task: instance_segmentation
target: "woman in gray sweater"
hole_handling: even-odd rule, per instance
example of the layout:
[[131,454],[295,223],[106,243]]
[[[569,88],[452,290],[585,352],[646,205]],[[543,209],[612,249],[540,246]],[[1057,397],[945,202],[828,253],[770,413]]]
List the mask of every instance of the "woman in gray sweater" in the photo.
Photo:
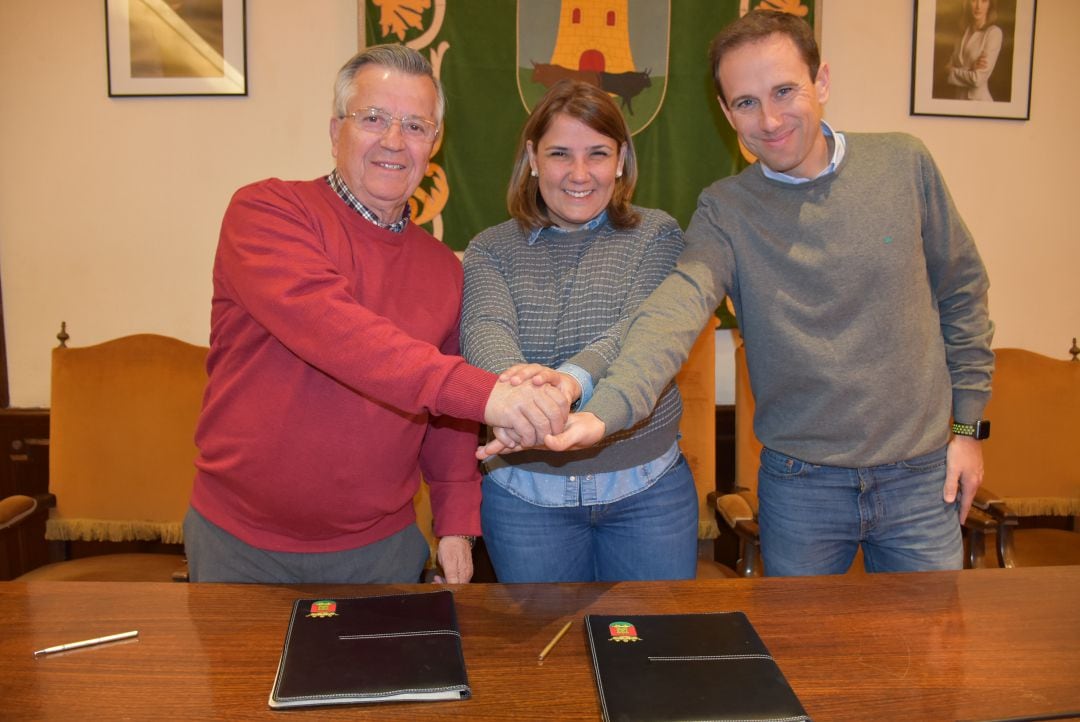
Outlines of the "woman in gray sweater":
[[[595,382],[617,356],[632,313],[670,271],[683,247],[682,229],[667,213],[631,205],[638,169],[629,130],[617,106],[605,92],[587,83],[566,81],[554,85],[533,111],[523,130],[508,193],[510,220],[481,232],[470,244],[464,256],[465,288],[461,330],[463,354],[470,363],[498,373],[537,374],[558,386],[573,404],[585,405]],[[498,579],[504,582],[598,581],[693,578],[696,569],[697,499],[692,474],[676,443],[682,402],[673,382],[661,395],[651,416],[587,450],[558,453],[534,448],[485,459],[481,526]],[[513,449],[517,441],[504,430],[496,430],[497,441]]]

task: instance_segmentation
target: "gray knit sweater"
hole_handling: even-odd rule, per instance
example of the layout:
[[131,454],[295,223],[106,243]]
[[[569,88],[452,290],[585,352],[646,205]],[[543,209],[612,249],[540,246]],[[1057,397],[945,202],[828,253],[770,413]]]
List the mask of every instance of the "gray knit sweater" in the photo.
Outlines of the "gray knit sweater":
[[921,141],[903,134],[847,134],[847,151],[837,172],[797,186],[768,179],[757,164],[704,190],[686,236],[687,247],[674,272],[636,313],[619,358],[610,368],[587,407],[616,432],[646,413],[657,393],[682,364],[701,326],[725,294],[731,294],[746,344],[748,365],[756,402],[755,431],[765,446],[811,463],[857,467],[902,461],[941,447],[948,441],[950,412],[961,421],[979,420],[989,396],[993,357],[990,347],[993,331],[987,308],[988,278],[969,231],[960,218],[937,168]]
[[[595,230],[564,233],[546,228],[533,245],[514,219],[487,229],[472,240],[464,255],[465,286],[461,328],[462,353],[470,363],[497,373],[516,363],[531,362],[554,368],[565,362],[577,364],[598,380],[619,353],[630,316],[670,272],[684,246],[682,233],[676,221],[663,211],[637,208],[642,220],[636,228],[619,230],[607,222]],[[539,449],[502,456],[487,463],[494,465],[512,464],[533,472],[556,474],[602,473],[625,469],[656,459],[675,442],[682,408],[678,392],[670,377],[661,383],[652,401],[632,427],[610,436],[595,448],[557,454]]]

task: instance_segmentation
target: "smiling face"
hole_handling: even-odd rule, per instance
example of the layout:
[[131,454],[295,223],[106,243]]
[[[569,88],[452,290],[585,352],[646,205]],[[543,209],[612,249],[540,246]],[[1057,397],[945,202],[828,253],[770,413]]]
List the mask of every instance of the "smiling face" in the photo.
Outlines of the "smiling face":
[[565,229],[577,229],[606,209],[612,197],[617,177],[622,171],[626,148],[618,145],[614,139],[595,130],[579,120],[563,113],[556,113],[547,130],[535,145],[530,140],[527,144],[530,167],[539,175],[538,186],[551,220],[556,225]]
[[811,79],[809,69],[792,40],[785,35],[777,33],[758,41],[746,43],[727,52],[720,62],[717,73],[728,103],[721,102],[722,109],[745,147],[759,158],[769,169],[798,177],[813,178],[828,166],[828,145],[821,128],[823,108],[829,93],[829,68],[824,63],[819,67],[816,79]]
[[[333,156],[339,173],[352,193],[384,223],[400,221],[405,205],[425,175],[434,142],[402,136],[400,122],[394,120],[384,134],[372,133],[361,129],[352,118],[332,118],[330,129]],[[425,76],[405,74],[387,67],[371,64],[360,68],[353,80],[354,91],[346,109],[351,113],[361,108],[374,107],[385,111],[397,118],[407,115],[417,116],[435,121],[436,115],[436,91],[431,79]]]

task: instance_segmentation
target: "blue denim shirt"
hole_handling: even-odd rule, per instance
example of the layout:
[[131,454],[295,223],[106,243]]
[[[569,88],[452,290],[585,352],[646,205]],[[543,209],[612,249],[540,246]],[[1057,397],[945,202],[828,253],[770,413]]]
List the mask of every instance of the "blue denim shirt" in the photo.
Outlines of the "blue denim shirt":
[[505,466],[487,472],[485,477],[526,502],[545,507],[565,507],[588,506],[611,503],[640,492],[650,487],[672,467],[681,456],[677,441],[666,452],[653,461],[628,469],[604,473],[564,476],[553,474],[534,473],[511,466]]

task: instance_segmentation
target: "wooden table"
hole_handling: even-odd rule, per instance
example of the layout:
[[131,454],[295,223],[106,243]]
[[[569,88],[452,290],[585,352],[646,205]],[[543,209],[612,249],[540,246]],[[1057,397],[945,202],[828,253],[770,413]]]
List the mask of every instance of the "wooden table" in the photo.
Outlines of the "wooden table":
[[[814,720],[982,720],[1080,709],[1080,567],[1055,568],[668,583],[525,585],[476,584],[454,587],[473,699],[464,702],[396,703],[277,712],[266,707],[293,599],[429,590],[420,586],[364,587],[119,583],[0,583],[0,719],[248,719],[255,718],[528,720],[599,719],[600,712],[581,619],[585,613],[638,614],[743,610],[748,615]],[[34,649],[138,628],[139,639],[35,658]],[[541,666],[536,654],[568,618],[576,622]]]

